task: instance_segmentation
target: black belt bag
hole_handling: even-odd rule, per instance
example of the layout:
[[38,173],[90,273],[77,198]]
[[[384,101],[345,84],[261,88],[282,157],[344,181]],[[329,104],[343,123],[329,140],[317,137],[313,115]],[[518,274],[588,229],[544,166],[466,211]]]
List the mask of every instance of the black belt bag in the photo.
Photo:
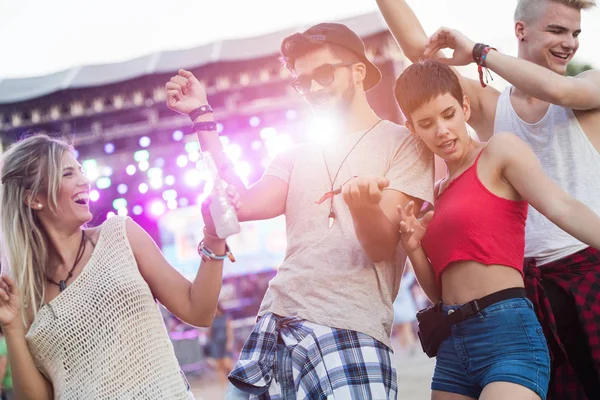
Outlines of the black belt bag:
[[487,307],[502,301],[514,298],[521,298],[526,297],[526,292],[524,288],[509,288],[486,296],[480,299],[472,300],[453,312],[446,314],[443,311],[442,303],[440,302],[418,312],[416,316],[418,321],[418,334],[423,350],[430,358],[436,356],[440,345],[444,340],[450,336],[452,325],[460,322],[476,314]]

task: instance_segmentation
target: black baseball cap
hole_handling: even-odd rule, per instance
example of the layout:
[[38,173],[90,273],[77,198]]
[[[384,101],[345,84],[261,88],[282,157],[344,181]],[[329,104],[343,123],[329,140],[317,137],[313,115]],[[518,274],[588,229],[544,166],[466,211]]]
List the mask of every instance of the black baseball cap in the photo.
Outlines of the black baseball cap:
[[302,33],[297,33],[284,39],[282,43],[282,53],[286,47],[286,43],[290,43],[290,41],[295,40],[300,36],[312,43],[325,45],[326,44],[333,44],[343,47],[357,55],[362,63],[366,65],[366,75],[364,81],[364,88],[366,92],[374,87],[381,81],[382,75],[380,71],[367,57],[364,43],[360,37],[353,31],[345,25],[337,23],[321,23],[311,27]]

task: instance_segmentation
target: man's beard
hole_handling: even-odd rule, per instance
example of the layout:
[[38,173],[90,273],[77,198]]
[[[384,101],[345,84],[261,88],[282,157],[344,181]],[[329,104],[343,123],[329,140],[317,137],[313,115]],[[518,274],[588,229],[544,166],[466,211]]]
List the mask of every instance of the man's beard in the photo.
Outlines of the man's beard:
[[351,107],[356,91],[356,89],[352,81],[350,81],[347,87],[335,101],[334,107],[330,107],[325,110],[318,106],[312,108],[316,114],[333,114],[332,117],[345,118],[350,111]]

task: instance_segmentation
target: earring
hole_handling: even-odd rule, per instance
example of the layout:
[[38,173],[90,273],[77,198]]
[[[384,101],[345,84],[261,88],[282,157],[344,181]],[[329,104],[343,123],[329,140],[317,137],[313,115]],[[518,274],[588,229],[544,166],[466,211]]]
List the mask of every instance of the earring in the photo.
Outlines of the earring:
[[40,209],[43,207],[41,203],[38,203],[37,207]]

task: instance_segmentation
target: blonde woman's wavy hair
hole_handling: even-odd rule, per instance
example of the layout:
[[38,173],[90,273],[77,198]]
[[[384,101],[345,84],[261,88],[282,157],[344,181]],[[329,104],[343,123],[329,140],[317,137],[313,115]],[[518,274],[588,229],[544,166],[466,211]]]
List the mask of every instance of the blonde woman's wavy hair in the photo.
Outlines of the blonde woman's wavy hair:
[[40,194],[44,195],[49,203],[44,206],[56,213],[58,193],[62,174],[62,159],[65,153],[71,151],[70,146],[63,140],[50,137],[44,134],[36,134],[13,144],[2,156],[0,200],[1,236],[0,241],[3,271],[8,267],[11,275],[15,279],[20,292],[22,316],[27,327],[29,323],[27,311],[32,311],[34,318],[41,306],[45,293],[46,271],[50,244],[44,229],[31,202]]

